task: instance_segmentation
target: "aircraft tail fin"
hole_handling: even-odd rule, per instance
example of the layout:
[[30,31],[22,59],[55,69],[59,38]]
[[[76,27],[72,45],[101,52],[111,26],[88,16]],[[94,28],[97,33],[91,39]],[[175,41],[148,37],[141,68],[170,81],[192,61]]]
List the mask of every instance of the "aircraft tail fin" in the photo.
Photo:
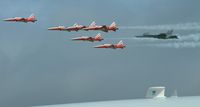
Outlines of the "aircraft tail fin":
[[168,30],[166,34],[168,35],[172,35],[173,31],[174,30]]
[[144,34],[143,32],[143,36],[147,35],[151,35],[150,34],[149,32],[145,32]]
[[28,17],[31,18],[35,18],[35,15],[33,13]]
[[95,37],[95,39],[102,39],[102,37],[100,33],[98,33]]
[[114,22],[109,26],[112,27],[117,27],[116,23]]
[[120,40],[117,45],[124,45],[123,41],[121,40]]
[[77,26],[78,24],[79,23],[74,23],[73,27],[74,26]]
[[165,87],[151,87],[147,90],[146,97],[147,98],[165,98]]
[[88,26],[96,26],[96,22],[94,21]]

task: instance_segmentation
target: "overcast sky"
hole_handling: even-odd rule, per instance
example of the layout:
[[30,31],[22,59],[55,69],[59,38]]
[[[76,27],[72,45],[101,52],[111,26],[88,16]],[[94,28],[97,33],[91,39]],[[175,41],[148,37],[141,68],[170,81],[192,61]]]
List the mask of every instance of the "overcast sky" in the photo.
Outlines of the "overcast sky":
[[[35,14],[38,20],[36,23],[12,23],[0,21],[0,106],[5,107],[24,107],[36,105],[44,105],[64,103],[92,101],[143,98],[148,87],[153,86],[167,86],[167,96],[171,95],[174,89],[177,89],[179,96],[187,96],[200,95],[200,80],[199,76],[200,62],[200,47],[197,45],[200,44],[200,30],[175,30],[175,33],[186,38],[181,41],[145,40],[136,40],[131,38],[135,35],[139,35],[145,32],[157,33],[160,32],[166,32],[166,30],[130,29],[121,29],[115,32],[104,33],[100,31],[89,31],[71,32],[49,31],[46,28],[59,25],[70,26],[76,22],[84,25],[88,25],[93,21],[100,25],[105,24],[110,25],[114,20],[119,26],[127,26],[131,27],[136,26],[172,25],[188,23],[200,23],[199,5],[200,0],[107,0],[0,0],[0,19],[18,16],[21,17],[26,17],[33,13]],[[128,47],[122,50],[102,49],[96,49],[92,46],[105,43],[117,43],[121,38]],[[101,42],[90,43],[86,42],[77,42],[71,41],[71,38],[79,36],[94,36],[98,33],[101,33],[105,40]],[[189,41],[186,37],[192,37]]]

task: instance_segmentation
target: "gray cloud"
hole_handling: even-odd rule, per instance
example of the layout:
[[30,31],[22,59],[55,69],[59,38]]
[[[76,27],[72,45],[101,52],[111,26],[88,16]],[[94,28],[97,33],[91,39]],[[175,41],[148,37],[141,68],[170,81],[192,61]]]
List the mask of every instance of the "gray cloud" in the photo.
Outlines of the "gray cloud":
[[[97,24],[109,24],[115,20],[119,26],[140,26],[163,25],[192,22],[199,22],[199,1],[195,0],[190,1],[186,0],[154,0],[146,1],[142,0],[128,1],[105,0],[99,1],[90,0],[86,1],[63,0],[57,1],[50,1],[44,0],[30,1],[24,0],[20,1],[2,0],[0,6],[0,19],[16,16],[27,16],[34,12],[38,19],[38,23],[12,23],[0,22],[0,82],[0,106],[7,107],[25,107],[34,105],[38,105],[75,102],[118,99],[137,98],[144,97],[147,87],[154,85],[164,85],[168,89],[167,93],[168,97],[176,88],[180,96],[193,95],[200,95],[199,74],[199,47],[189,48],[162,48],[143,46],[133,46],[139,44],[148,44],[154,41],[134,41],[127,39],[123,39],[128,48],[121,50],[114,50],[94,49],[92,46],[104,43],[114,43],[120,40],[108,38],[131,38],[135,35],[141,34],[146,31],[155,32],[155,33],[165,31],[165,29],[159,30],[137,30],[133,29],[125,30],[119,30],[118,32],[102,33],[105,41],[98,43],[92,43],[74,42],[70,39],[75,36],[93,36],[99,32],[60,32],[48,31],[47,28],[52,26],[61,25],[69,26],[76,22],[81,24],[88,25],[91,21],[96,20]],[[176,33],[189,37],[189,34],[198,34],[200,31],[183,31],[177,30]],[[189,38],[188,43],[197,40]],[[160,44],[160,40],[155,42]]]

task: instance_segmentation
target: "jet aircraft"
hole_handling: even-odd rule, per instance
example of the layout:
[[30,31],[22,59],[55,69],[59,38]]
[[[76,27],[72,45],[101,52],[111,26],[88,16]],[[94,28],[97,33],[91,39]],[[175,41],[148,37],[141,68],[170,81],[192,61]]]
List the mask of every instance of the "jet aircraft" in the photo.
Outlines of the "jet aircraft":
[[114,49],[121,48],[122,49],[126,47],[123,43],[122,39],[121,41],[120,41],[116,44],[106,44],[95,46],[93,47],[96,48],[109,48]]
[[4,21],[15,22],[25,22],[25,23],[29,22],[33,22],[37,21],[36,16],[35,18],[34,14],[31,14],[29,17],[25,18],[20,17],[16,17],[4,19]]
[[54,30],[65,31],[66,30],[65,26],[57,26],[55,27],[51,27],[47,29],[49,30]]
[[104,29],[100,29],[105,32],[111,31],[115,31],[119,29],[118,27],[117,29],[117,26],[115,22],[113,22],[110,26],[106,26]]
[[86,27],[87,26],[79,25],[76,23],[72,26],[68,27],[63,26],[51,27],[47,29],[50,30],[54,30],[67,31],[71,32],[72,31],[78,31]]
[[163,39],[178,39],[178,36],[176,35],[171,34],[173,33],[173,30],[170,30],[165,33],[155,34],[144,33],[142,36],[135,36],[138,38],[150,38]]
[[86,28],[86,26],[80,25],[76,23],[74,25],[66,28],[66,30],[70,32],[73,31],[78,31],[84,29],[82,28]]
[[105,30],[106,29],[106,25],[97,26],[95,21],[94,21],[87,27],[82,29],[86,31],[91,30]]
[[72,38],[72,40],[86,41],[94,42],[95,41],[102,41],[103,39],[100,33],[98,34],[94,37],[83,36],[75,38]]

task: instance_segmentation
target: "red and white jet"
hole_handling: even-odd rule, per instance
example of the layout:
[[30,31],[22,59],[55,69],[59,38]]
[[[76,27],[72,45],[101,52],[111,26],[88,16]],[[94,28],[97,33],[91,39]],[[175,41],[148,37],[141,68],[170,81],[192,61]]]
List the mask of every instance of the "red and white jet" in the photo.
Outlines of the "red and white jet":
[[101,30],[105,32],[111,31],[115,31],[119,29],[118,27],[117,29],[117,26],[115,22],[114,22],[109,26],[107,26],[103,29]]
[[126,47],[123,43],[122,39],[121,41],[120,41],[116,44],[106,44],[95,46],[93,47],[96,48],[109,48],[114,49],[121,48],[122,49]]
[[10,18],[4,19],[4,21],[17,22],[25,22],[25,23],[29,22],[33,22],[37,21],[36,16],[35,18],[34,14],[31,14],[30,16],[26,18],[18,17]]
[[88,27],[82,29],[87,31],[90,30],[102,30],[106,29],[106,25],[97,26],[95,22],[94,20]]
[[74,25],[66,28],[66,30],[70,32],[71,31],[78,31],[84,29],[82,28],[86,28],[86,26],[80,25],[76,23]]
[[88,41],[92,42],[97,41],[102,41],[103,39],[100,33],[98,34],[94,37],[80,36],[82,37],[72,38],[72,40]]
[[66,30],[65,26],[59,26],[55,27],[51,27],[47,29],[49,30],[58,30],[62,31]]
[[86,27],[82,25],[78,25],[76,22],[73,26],[67,27],[63,26],[51,27],[47,29],[50,30],[54,30],[67,31],[71,32],[72,31],[77,31],[82,29]]

